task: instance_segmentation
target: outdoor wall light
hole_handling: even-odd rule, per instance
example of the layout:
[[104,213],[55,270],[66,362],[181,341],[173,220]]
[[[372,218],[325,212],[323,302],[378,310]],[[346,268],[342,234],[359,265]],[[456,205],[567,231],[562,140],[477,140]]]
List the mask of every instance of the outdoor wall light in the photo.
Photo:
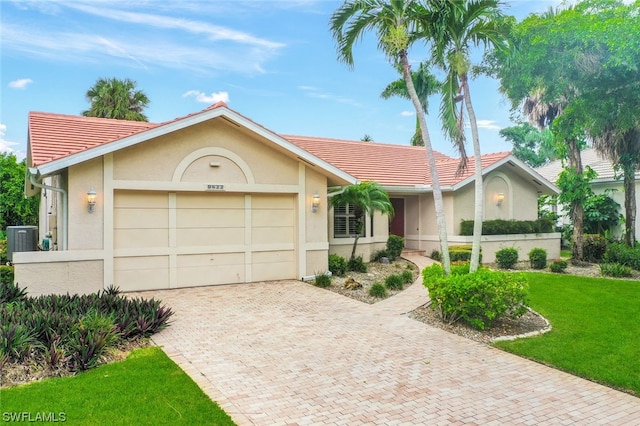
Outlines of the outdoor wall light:
[[95,206],[96,202],[96,192],[95,190],[92,186],[87,193],[88,213],[93,213],[94,211]]
[[312,200],[312,213],[314,213],[318,212],[320,203],[320,196],[317,192],[313,195]]
[[501,205],[505,198],[505,194],[503,193],[498,193],[496,196],[496,206],[501,206]]

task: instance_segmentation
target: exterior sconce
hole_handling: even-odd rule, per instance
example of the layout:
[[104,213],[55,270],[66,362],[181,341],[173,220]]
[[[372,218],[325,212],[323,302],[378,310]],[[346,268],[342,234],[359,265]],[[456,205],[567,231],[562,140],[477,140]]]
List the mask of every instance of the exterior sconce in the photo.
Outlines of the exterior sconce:
[[505,194],[503,193],[498,193],[496,196],[496,206],[501,206],[501,205],[505,198]]
[[87,193],[88,213],[93,213],[94,211],[95,206],[96,202],[96,192],[95,190],[92,186]]
[[312,200],[312,207],[311,209],[312,213],[317,213],[319,209],[320,201],[320,196],[317,192],[313,195]]

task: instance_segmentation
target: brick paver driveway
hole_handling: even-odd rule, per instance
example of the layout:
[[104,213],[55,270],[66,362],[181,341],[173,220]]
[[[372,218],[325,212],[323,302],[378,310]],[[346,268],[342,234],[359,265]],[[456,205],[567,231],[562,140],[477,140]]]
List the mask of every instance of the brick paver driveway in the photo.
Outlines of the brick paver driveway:
[[153,338],[239,425],[329,424],[333,425],[380,424],[386,425],[513,424],[537,425],[600,424],[640,425],[640,399],[474,342],[410,319],[401,314],[426,301],[426,292],[419,284],[411,287],[403,297],[373,305],[367,305],[305,283],[288,281],[149,292],[142,293],[147,297],[159,297],[176,311],[172,325]]

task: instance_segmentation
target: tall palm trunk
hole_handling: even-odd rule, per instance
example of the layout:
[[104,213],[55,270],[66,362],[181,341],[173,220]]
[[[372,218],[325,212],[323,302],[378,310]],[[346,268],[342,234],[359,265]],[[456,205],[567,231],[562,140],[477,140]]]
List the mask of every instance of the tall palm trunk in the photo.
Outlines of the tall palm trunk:
[[[583,260],[583,243],[584,221],[584,210],[582,201],[572,201],[570,208],[572,221],[574,227],[572,241],[572,257],[574,260],[581,261]],[[568,153],[569,167],[574,169],[578,175],[582,175],[583,171],[583,167],[581,159],[580,150],[577,141],[573,138],[568,140]]]
[[444,204],[435,160],[428,130],[421,103],[414,86],[411,74],[406,51],[402,51],[399,56],[403,75],[409,94],[417,115],[429,165],[431,177],[436,217],[441,253],[442,263],[445,275],[449,275],[451,270],[448,243],[446,220],[444,212]]
[[625,194],[625,242],[627,246],[632,247],[635,245],[635,239],[636,207],[635,171],[635,168],[625,167],[624,170],[623,183],[623,187]]
[[463,90],[464,100],[469,118],[472,136],[474,153],[475,189],[474,223],[472,249],[470,264],[470,272],[475,272],[479,267],[482,230],[482,225],[484,214],[484,206],[483,183],[480,145],[476,117],[472,104],[468,81],[468,75],[465,73],[461,75],[461,81]]

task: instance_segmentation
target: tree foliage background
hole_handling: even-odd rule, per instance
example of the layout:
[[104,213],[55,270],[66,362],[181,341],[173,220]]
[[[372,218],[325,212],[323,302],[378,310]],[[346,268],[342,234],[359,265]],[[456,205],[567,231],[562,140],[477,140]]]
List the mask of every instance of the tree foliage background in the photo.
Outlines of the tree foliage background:
[[38,219],[38,215],[39,197],[24,198],[24,184],[26,172],[26,159],[18,162],[15,155],[6,153],[0,153],[0,232],[6,231],[7,226],[32,225],[37,225]]

